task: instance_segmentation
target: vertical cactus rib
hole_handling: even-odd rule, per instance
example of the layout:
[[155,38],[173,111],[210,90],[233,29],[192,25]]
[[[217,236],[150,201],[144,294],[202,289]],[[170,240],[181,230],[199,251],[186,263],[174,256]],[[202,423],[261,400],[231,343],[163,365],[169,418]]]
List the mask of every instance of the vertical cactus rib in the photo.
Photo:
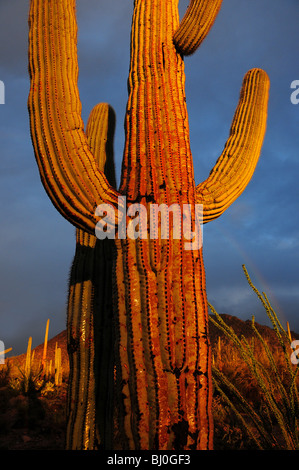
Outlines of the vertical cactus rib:
[[[112,240],[97,240],[95,236],[88,233],[81,229],[76,229],[76,251],[71,270],[69,292],[67,329],[68,335],[68,348],[70,363],[68,402],[67,449],[93,450],[104,444],[107,436],[103,430],[109,414],[108,404],[111,399],[112,385],[113,364],[111,363],[112,335],[112,287],[111,283],[112,271],[111,259],[112,255]],[[113,141],[115,118],[113,109],[106,104],[101,103],[93,108],[89,117],[86,130],[88,142],[100,169],[106,173],[110,184],[115,184],[113,153]]]
[[32,140],[42,181],[49,196],[56,208],[74,225],[94,233],[94,227],[96,223],[95,208],[103,201],[117,207],[117,192],[108,183],[107,179],[98,167],[88,145],[81,116],[81,106],[77,84],[78,71],[76,42],[77,38],[77,28],[75,14],[75,0],[32,0],[30,5],[29,24],[29,68],[31,84],[28,102]]
[[230,135],[222,153],[207,179],[198,185],[196,189],[197,195],[197,202],[203,204],[203,218],[204,224],[220,216],[237,198],[244,190],[252,177],[260,155],[266,129],[268,97],[270,83],[266,72],[260,69],[251,69],[244,78],[239,101],[230,130]]
[[212,27],[221,7],[222,0],[191,0],[186,12],[177,30],[175,31],[173,40],[180,54],[189,55],[193,54],[203,41],[208,34],[211,28]]

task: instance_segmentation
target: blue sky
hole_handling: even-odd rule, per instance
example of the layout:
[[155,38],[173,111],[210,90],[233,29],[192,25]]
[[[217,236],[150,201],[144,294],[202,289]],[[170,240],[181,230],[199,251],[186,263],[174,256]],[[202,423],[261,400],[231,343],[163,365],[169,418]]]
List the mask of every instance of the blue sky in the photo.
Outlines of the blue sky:
[[[299,0],[225,0],[211,32],[201,47],[193,56],[186,58],[186,91],[196,183],[204,180],[223,149],[238,99],[243,76],[251,67],[261,67],[268,73],[271,83],[267,131],[261,156],[254,175],[242,196],[217,220],[204,226],[204,258],[206,270],[208,299],[217,310],[248,319],[254,314],[258,322],[268,324],[267,317],[243,275],[242,264],[246,266],[256,286],[267,293],[283,324],[289,320],[292,329],[299,331],[299,154],[299,106],[291,103],[291,82],[299,79]],[[0,0],[0,78],[5,84],[5,104],[0,106],[0,208],[1,214],[0,239],[0,339],[17,354],[25,350],[29,336],[33,336],[33,346],[42,343],[47,319],[50,318],[50,337],[55,335],[66,327],[66,307],[69,272],[75,248],[75,230],[55,210],[41,185],[30,138],[27,105],[29,86],[27,59],[27,32],[28,0]],[[79,69],[79,85],[84,122],[95,103],[102,101],[109,102],[115,109],[117,116],[115,147],[117,174],[119,179],[124,140],[123,122],[126,104],[130,32],[133,0],[77,0]],[[184,12],[188,2],[180,1],[180,12]]]

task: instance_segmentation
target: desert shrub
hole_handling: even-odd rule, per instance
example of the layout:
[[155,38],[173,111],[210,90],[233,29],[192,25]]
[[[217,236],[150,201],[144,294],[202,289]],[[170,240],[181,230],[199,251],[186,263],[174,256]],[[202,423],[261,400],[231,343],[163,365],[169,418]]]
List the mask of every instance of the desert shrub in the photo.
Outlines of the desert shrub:
[[[213,382],[215,391],[214,396],[226,407],[228,406],[238,420],[239,424],[246,433],[251,446],[261,449],[276,449],[299,450],[299,434],[298,425],[299,409],[298,376],[299,365],[291,364],[291,340],[288,333],[282,326],[265,293],[260,293],[252,283],[245,266],[242,266],[249,284],[262,303],[271,322],[277,338],[277,346],[273,349],[256,328],[253,316],[251,326],[254,340],[237,336],[232,327],[228,326],[222,318],[210,304],[210,308],[213,314],[210,319],[225,335],[229,342],[224,350],[227,357],[221,354],[221,360],[217,362],[217,354],[213,366]],[[219,411],[214,409],[216,426],[220,424]],[[224,417],[222,423],[226,423]]]
[[11,367],[9,362],[8,360],[5,364],[1,364],[0,367],[0,388],[7,386],[9,382],[10,378],[10,371]]

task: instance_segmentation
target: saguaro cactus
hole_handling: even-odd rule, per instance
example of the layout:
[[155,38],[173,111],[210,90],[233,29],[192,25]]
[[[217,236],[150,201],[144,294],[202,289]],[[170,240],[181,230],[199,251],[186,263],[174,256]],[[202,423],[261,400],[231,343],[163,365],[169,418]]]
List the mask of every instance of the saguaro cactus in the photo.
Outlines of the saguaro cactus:
[[[31,0],[29,40],[29,62],[31,86],[28,100],[33,144],[43,184],[54,205],[85,237],[94,236],[98,219],[96,208],[104,202],[116,210],[115,220],[106,219],[108,232],[115,221],[116,231],[112,279],[113,303],[113,347],[111,351],[113,374],[113,403],[111,419],[100,426],[99,437],[104,446],[134,449],[211,449],[213,438],[211,410],[212,387],[205,279],[201,245],[186,249],[187,235],[175,237],[176,227],[170,223],[168,236],[163,238],[161,226],[152,238],[149,216],[143,237],[119,237],[118,229],[123,213],[135,203],[150,213],[153,203],[160,208],[190,207],[192,225],[188,231],[196,234],[197,222],[194,205],[203,204],[203,223],[213,220],[223,213],[245,188],[252,175],[259,157],[266,125],[269,80],[265,72],[255,68],[246,74],[228,140],[222,153],[206,181],[196,186],[194,180],[184,82],[184,56],[195,51],[207,35],[221,6],[221,0],[192,0],[183,19],[179,21],[178,0],[135,0],[131,36],[131,57],[128,86],[129,94],[125,120],[126,134],[120,187],[118,191],[109,182],[95,157],[95,152],[85,133],[77,84],[77,67],[75,0]],[[73,448],[91,448],[85,442],[91,439],[88,429],[93,420],[73,410],[70,418],[75,424],[69,426],[69,433],[76,432],[80,438],[69,438]],[[81,357],[71,375],[73,391],[90,369],[87,361]],[[96,271],[100,269],[100,256],[96,255],[96,261],[90,268],[97,289],[103,292],[103,287],[96,279]],[[84,297],[80,294],[75,306],[82,318],[87,313]],[[78,289],[88,280],[83,266],[78,278]],[[84,341],[89,327],[97,329],[90,323],[83,322]],[[88,396],[91,387],[81,399],[85,404],[93,403]],[[101,308],[94,312],[93,319],[101,318]],[[83,339],[76,332],[70,340]],[[89,239],[80,243],[88,247]],[[140,218],[139,227],[146,222]]]
[[[111,400],[110,396],[113,392],[113,357],[111,353],[112,345],[112,261],[114,248],[113,239],[97,240],[96,236],[77,228],[76,233],[76,250],[70,275],[67,323],[68,343],[68,350],[70,362],[68,405],[67,449],[95,449],[112,440],[112,424],[109,420],[109,413]],[[115,117],[113,109],[107,104],[101,103],[93,108],[88,121],[86,131],[87,139],[96,161],[107,177],[111,185],[115,186],[115,177],[112,145],[115,126]]]

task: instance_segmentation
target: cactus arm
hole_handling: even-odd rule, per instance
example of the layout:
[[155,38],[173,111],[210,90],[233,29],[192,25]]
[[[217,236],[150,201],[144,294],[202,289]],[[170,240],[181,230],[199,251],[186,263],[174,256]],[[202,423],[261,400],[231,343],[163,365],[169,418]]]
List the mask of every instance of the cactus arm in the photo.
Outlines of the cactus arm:
[[99,170],[88,144],[81,115],[81,104],[77,85],[78,71],[76,42],[77,38],[77,29],[75,13],[75,0],[64,1],[60,0],[32,0],[29,15],[29,70],[31,81],[28,103],[31,133],[35,154],[42,182],[51,200],[60,213],[75,226],[93,233],[96,222],[95,209],[101,202],[111,203],[116,209],[118,200],[116,190],[110,186],[103,172]]
[[[68,350],[70,362],[70,370],[68,400],[67,449],[72,450],[78,449],[91,450],[97,449],[105,438],[103,430],[107,416],[107,404],[111,399],[111,391],[109,387],[113,373],[113,368],[111,364],[112,294],[112,268],[111,264],[113,240],[97,240],[95,236],[88,233],[81,229],[76,229],[76,250],[70,275],[67,324],[68,342]],[[115,186],[115,180],[113,154],[113,139],[115,123],[114,111],[109,105],[100,103],[94,107],[90,114],[86,129],[86,134],[90,147],[101,170],[105,172],[110,183]]]
[[114,160],[113,143],[116,119],[114,110],[108,104],[100,103],[92,109],[86,127],[86,134],[90,148],[94,155],[95,160],[98,164],[99,168],[105,175],[110,185],[115,188],[116,184],[115,169]]
[[190,55],[195,52],[208,34],[213,25],[222,4],[222,0],[191,0],[186,12],[179,26],[174,35],[173,39],[178,51],[184,55]]
[[203,204],[203,223],[208,222],[217,218],[235,201],[244,190],[252,177],[260,155],[266,128],[269,87],[269,79],[265,71],[258,69],[252,69],[245,75],[238,104],[231,127],[229,138],[220,157],[217,161],[208,178],[196,187],[197,197],[197,203]]

